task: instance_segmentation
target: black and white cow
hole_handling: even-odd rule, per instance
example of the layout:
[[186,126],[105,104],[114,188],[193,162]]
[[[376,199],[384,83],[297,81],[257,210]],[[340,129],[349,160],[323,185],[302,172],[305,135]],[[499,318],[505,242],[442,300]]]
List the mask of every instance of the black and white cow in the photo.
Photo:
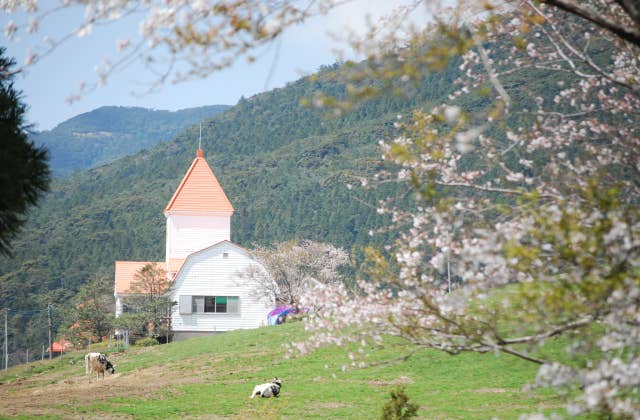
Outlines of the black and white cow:
[[115,374],[115,366],[108,360],[104,354],[95,352],[90,352],[85,357],[85,367],[86,375],[90,375],[96,372],[96,377],[98,380],[101,374],[104,380],[104,375],[105,371]]
[[269,383],[265,383],[255,386],[251,395],[250,398],[254,398],[256,396],[260,396],[265,398],[274,397],[279,397],[280,391],[282,385],[282,381],[276,377]]

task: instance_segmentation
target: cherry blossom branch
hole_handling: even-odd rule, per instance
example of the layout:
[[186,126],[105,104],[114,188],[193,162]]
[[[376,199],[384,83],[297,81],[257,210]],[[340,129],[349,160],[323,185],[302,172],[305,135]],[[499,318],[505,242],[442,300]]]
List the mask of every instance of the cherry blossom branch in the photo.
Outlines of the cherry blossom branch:
[[631,84],[617,78],[606,72],[592,60],[588,54],[578,51],[559,31],[551,19],[530,1],[526,1],[532,9],[548,23],[551,30],[555,33],[555,37],[550,34],[544,26],[540,27],[541,31],[545,33],[549,41],[553,45],[557,52],[571,68],[574,73],[580,77],[591,78],[596,76],[584,73],[578,70],[572,59],[566,55],[556,40],[556,38],[563,44],[565,48],[599,74],[609,80],[619,85],[629,89],[636,90],[640,89],[638,84]]
[[539,342],[551,337],[559,335],[566,331],[578,329],[588,325],[593,322],[595,318],[592,316],[587,316],[580,319],[557,327],[544,333],[539,334],[508,339],[504,339],[496,335],[500,344],[508,345],[528,343],[531,342]]
[[496,90],[504,103],[507,110],[509,109],[511,101],[510,97],[501,83],[493,66],[490,61],[481,41],[477,36],[471,26],[467,26],[466,30],[470,37],[474,42],[484,67],[489,77],[489,80]]
[[[608,30],[622,39],[627,41],[637,46],[640,46],[640,31],[638,27],[632,28],[623,26],[622,23],[615,21],[607,16],[592,9],[587,2],[570,0],[539,0],[542,2],[551,5],[592,22],[604,29]],[[625,4],[630,5],[627,1],[624,1]],[[634,21],[638,21],[634,17]]]
[[640,3],[637,2],[637,0],[615,0],[625,11],[630,18],[635,21],[636,24],[640,25]]
[[[436,184],[442,186],[458,187],[469,188],[487,192],[500,193],[511,195],[514,195],[523,196],[529,193],[523,190],[519,190],[513,189],[483,186],[469,183],[457,182],[447,182],[435,181]],[[562,197],[558,195],[547,193],[539,193],[539,198],[544,198],[551,199],[557,201],[562,200]]]
[[517,357],[527,361],[535,363],[541,365],[550,363],[549,362],[549,361],[542,359],[536,358],[525,353],[520,352],[508,347],[499,347],[498,350],[505,353],[510,354]]
[[[440,350],[452,354],[458,354],[461,352],[466,352],[487,353],[491,351],[499,351],[540,365],[549,363],[549,361],[544,359],[534,357],[526,353],[521,352],[509,347],[492,344],[488,344],[480,341],[473,345],[460,345],[452,346],[440,342],[436,342],[428,344],[423,344],[424,347]],[[467,338],[467,336],[459,336],[456,338]]]

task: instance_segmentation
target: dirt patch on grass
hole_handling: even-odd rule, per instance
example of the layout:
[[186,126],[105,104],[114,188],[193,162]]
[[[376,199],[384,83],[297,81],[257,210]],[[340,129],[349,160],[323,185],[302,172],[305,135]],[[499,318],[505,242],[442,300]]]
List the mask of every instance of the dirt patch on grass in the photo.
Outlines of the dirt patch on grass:
[[3,403],[0,409],[0,416],[27,415],[25,416],[58,415],[65,417],[74,417],[80,414],[78,408],[115,397],[130,398],[161,398],[165,391],[172,386],[201,382],[197,376],[187,375],[177,375],[165,366],[158,365],[124,374],[106,375],[104,380],[90,379],[83,374],[64,377],[63,375],[47,375],[46,378],[36,376],[26,379],[18,379],[0,386],[0,399]]
[[[110,359],[116,366],[116,375],[106,374],[104,380],[89,379],[84,372],[84,362],[81,367],[77,362],[59,366],[57,370],[52,369],[42,373],[13,379],[0,384],[0,416],[38,416],[47,415],[68,418],[91,417],[86,411],[85,407],[115,398],[130,399],[159,399],[175,397],[177,386],[200,383],[247,383],[246,374],[259,369],[250,365],[240,367],[224,365],[225,358],[221,357],[207,359],[195,358],[169,362],[165,361],[138,369],[121,372],[117,371],[118,355],[112,353]],[[139,349],[138,354],[151,350]]]
[[311,404],[310,408],[319,409],[336,409],[345,407],[349,407],[353,406],[352,404],[333,402],[318,402]]
[[471,392],[480,393],[493,393],[491,394],[500,393],[504,393],[508,392],[508,390],[503,388],[479,388],[474,390]]
[[382,387],[398,385],[405,385],[412,384],[413,380],[406,376],[401,376],[391,380],[384,380],[378,379],[372,380],[368,382],[371,386]]

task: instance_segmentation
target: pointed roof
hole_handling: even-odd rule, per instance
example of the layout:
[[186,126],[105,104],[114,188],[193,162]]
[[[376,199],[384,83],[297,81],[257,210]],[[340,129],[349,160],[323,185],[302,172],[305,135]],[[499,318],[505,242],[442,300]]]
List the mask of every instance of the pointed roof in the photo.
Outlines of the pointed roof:
[[204,158],[202,149],[198,149],[197,156],[191,165],[175,193],[164,210],[165,214],[172,211],[186,211],[229,212],[233,213],[234,210],[213,172]]

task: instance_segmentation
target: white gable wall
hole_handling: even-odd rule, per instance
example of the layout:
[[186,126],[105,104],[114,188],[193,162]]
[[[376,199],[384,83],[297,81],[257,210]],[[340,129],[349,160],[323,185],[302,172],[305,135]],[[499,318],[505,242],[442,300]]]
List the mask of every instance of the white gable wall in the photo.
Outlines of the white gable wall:
[[167,261],[172,258],[184,259],[189,255],[222,241],[230,241],[230,223],[231,215],[222,213],[202,215],[194,214],[179,214],[171,213],[167,215],[166,228],[167,235],[166,240],[166,247]]
[[[275,302],[273,298],[265,300],[256,290],[256,284],[251,282],[247,278],[242,276],[250,265],[256,265],[261,270],[265,269],[254,260],[241,248],[229,242],[225,242],[191,255],[178,273],[171,291],[171,300],[179,303],[172,308],[172,331],[177,332],[219,332],[237,329],[256,328],[267,324],[267,315],[274,306]],[[180,313],[180,296],[239,296],[239,313],[198,313],[186,314]],[[222,256],[226,253],[227,257]]]

